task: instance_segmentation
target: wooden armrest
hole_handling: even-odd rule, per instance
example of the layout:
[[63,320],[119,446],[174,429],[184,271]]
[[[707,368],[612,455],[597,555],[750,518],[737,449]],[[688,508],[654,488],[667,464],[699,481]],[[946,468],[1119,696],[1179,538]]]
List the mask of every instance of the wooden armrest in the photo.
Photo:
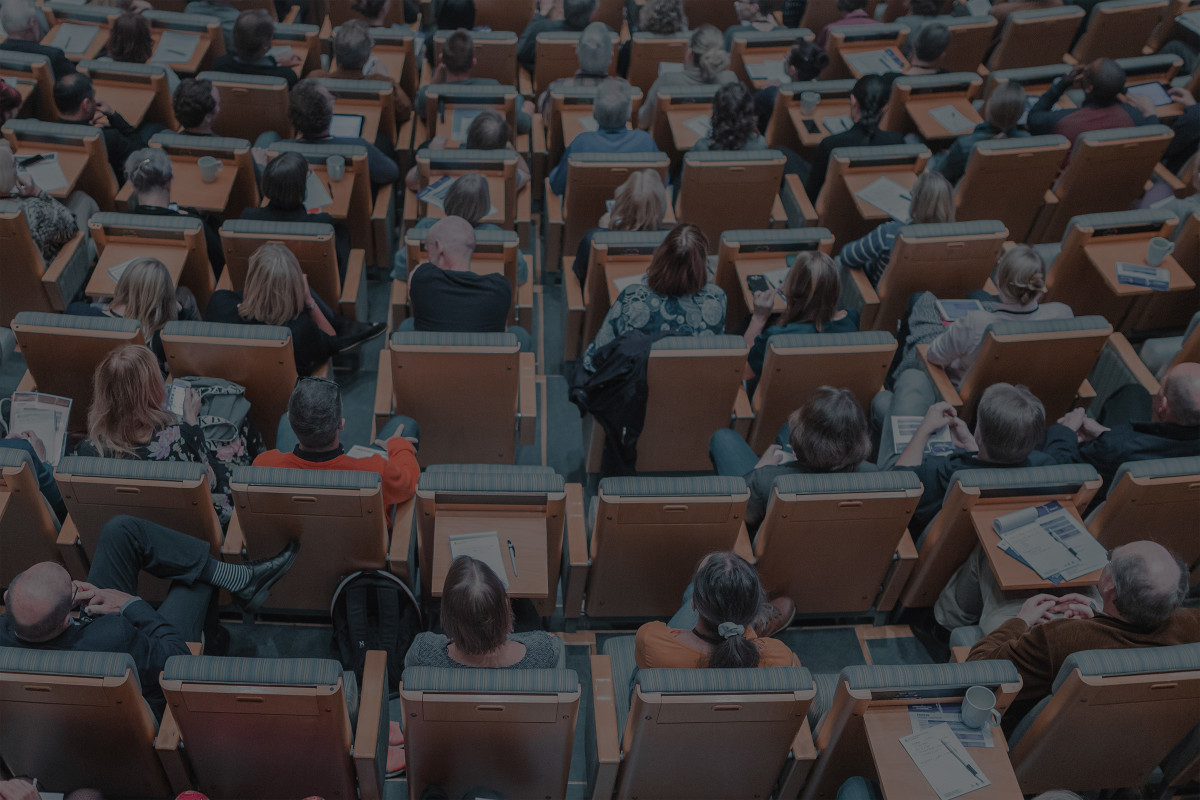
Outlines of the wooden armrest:
[[283,24],[294,24],[296,23],[299,11],[299,6],[292,6],[282,19],[279,21]]
[[341,290],[341,296],[339,300],[340,312],[343,316],[356,320],[360,319],[360,308],[364,316],[367,310],[367,283],[365,275],[365,249],[352,249],[349,254],[346,277]]
[[[423,215],[423,208],[424,204],[417,199],[417,194],[406,187],[403,194],[403,212],[402,216],[405,223],[405,232],[406,234],[409,221],[413,223]],[[400,246],[405,246],[402,235]]]
[[1055,195],[1052,188],[1046,190],[1043,199],[1044,205],[1049,206],[1053,206],[1059,204],[1059,199],[1056,194]]
[[569,483],[566,487],[566,535],[564,539],[566,568],[563,592],[563,617],[574,619],[581,615],[583,595],[591,562],[588,549],[583,487],[579,484]]
[[951,648],[951,661],[955,663],[965,663],[972,647],[959,645]]
[[[63,297],[58,282],[63,274],[76,258],[86,257],[86,243],[84,234],[81,232],[76,234],[61,248],[56,257],[46,269],[42,277],[43,288],[53,308],[58,311],[64,311],[74,297]],[[83,254],[78,253],[81,247],[85,249]],[[87,277],[85,272],[83,279]]]
[[735,398],[733,413],[733,430],[745,439],[748,435],[749,430],[755,415],[749,398],[743,385],[739,385]]
[[81,544],[77,527],[69,515],[62,524],[56,544],[59,555],[72,579],[85,580],[89,571],[88,560]]
[[1152,396],[1158,395],[1160,384],[1137,354],[1127,339],[1122,333],[1114,332],[1109,338],[1105,346],[1110,349],[1122,362],[1139,384]]
[[181,746],[181,733],[169,706],[165,710],[154,741],[155,752],[166,774],[172,793],[180,793],[189,789],[191,785]]
[[909,532],[906,528],[895,550],[895,557],[888,574],[885,578],[882,590],[876,604],[877,611],[889,611],[893,609],[916,566],[918,558],[918,552]]
[[[395,211],[395,194],[393,184],[388,184],[379,188],[372,204],[370,222],[371,226],[372,264],[378,268],[390,271],[392,255],[394,251],[393,236],[397,218]],[[402,171],[398,183],[402,183],[405,177]]]
[[536,358],[534,353],[519,353],[520,370],[519,383],[518,410],[519,442],[524,445],[533,445],[536,433],[537,411]]
[[563,261],[563,282],[567,303],[567,312],[564,316],[564,349],[563,358],[568,361],[577,359],[581,351],[581,343],[583,323],[586,312],[586,306],[583,289],[573,271],[575,258],[568,256]]
[[380,734],[386,735],[385,706],[388,696],[386,668],[386,653],[381,650],[370,650],[366,655],[360,697],[358,718],[353,745],[353,756],[361,800],[379,800],[383,792],[382,778],[384,769],[377,762],[376,752]]
[[231,273],[230,270],[223,270],[221,276],[214,287],[218,290],[224,290],[233,291],[234,287],[232,283]]
[[811,729],[806,718],[788,750],[791,760],[787,763],[777,796],[781,797],[796,798],[805,784],[814,766],[818,753],[814,744]]
[[544,182],[544,209],[546,224],[546,236],[545,259],[543,266],[544,271],[558,271],[563,257],[563,238],[565,230],[563,199],[552,191],[548,177]]
[[385,348],[380,351],[378,369],[373,411],[376,416],[383,415],[391,416],[392,408],[392,374],[389,348]]
[[394,279],[391,288],[389,302],[389,331],[395,331],[401,322],[408,317],[408,301],[407,282]]
[[917,352],[926,371],[943,401],[947,402],[957,409],[963,407],[963,401],[943,368],[929,362],[927,356],[929,348],[928,344],[917,345]]
[[36,391],[36,381],[27,369],[19,383],[16,391],[21,392],[29,392]]
[[236,514],[231,519],[220,551],[222,559],[228,561],[241,561],[245,543],[239,520]]
[[203,646],[201,642],[187,642],[186,644],[191,655],[196,656],[201,655],[202,653]]
[[748,530],[743,520],[734,543],[733,551],[751,564],[756,564],[757,559],[749,537]]
[[397,504],[392,525],[390,544],[388,554],[388,570],[407,584],[411,581],[409,557],[411,545],[413,522],[416,504],[414,497],[403,503]]
[[620,743],[620,732],[617,728],[617,722],[611,660],[606,655],[590,655],[591,664],[593,707],[592,722],[594,726],[596,745],[596,762],[589,771],[594,778],[593,800],[611,798],[614,793],[621,756]]
[[795,202],[800,216],[800,220],[794,220],[789,217],[788,222],[789,227],[805,227],[817,225],[818,215],[798,176],[794,174],[785,174],[784,179],[785,188],[791,193],[791,199]]

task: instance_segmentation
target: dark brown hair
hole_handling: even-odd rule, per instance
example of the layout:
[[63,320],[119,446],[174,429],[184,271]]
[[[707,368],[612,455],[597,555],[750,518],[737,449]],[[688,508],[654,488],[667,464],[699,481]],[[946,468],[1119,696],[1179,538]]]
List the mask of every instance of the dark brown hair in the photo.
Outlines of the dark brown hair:
[[154,45],[151,35],[149,22],[139,13],[127,12],[117,17],[112,23],[106,46],[107,53],[114,61],[129,63],[146,63],[153,53]]
[[799,253],[782,286],[786,307],[780,323],[784,325],[796,322],[807,322],[813,324],[818,332],[833,319],[841,292],[838,271],[832,258],[818,251],[808,251]]
[[871,448],[869,426],[866,416],[849,390],[820,386],[806,404],[789,416],[789,441],[798,460],[812,470],[821,473],[851,472],[861,462],[869,458]]
[[708,241],[701,229],[693,224],[680,223],[673,228],[654,252],[646,274],[648,287],[656,294],[675,297],[695,295],[707,284],[707,255]]
[[302,208],[305,200],[309,167],[306,159],[297,152],[285,152],[274,157],[265,167],[262,178],[262,193],[269,201],[272,208],[283,210],[291,210]]
[[441,50],[441,61],[447,71],[453,74],[464,74],[471,70],[475,58],[473,40],[469,31],[459,28],[446,38]]
[[255,8],[241,12],[235,22],[232,35],[232,43],[235,54],[243,60],[253,60],[259,58],[268,50],[275,31],[275,22],[265,9]]
[[468,556],[461,556],[453,561],[447,573],[443,587],[441,610],[441,621],[445,634],[464,654],[479,655],[495,651],[504,644],[513,627],[513,612],[501,580],[492,569],[483,562]]

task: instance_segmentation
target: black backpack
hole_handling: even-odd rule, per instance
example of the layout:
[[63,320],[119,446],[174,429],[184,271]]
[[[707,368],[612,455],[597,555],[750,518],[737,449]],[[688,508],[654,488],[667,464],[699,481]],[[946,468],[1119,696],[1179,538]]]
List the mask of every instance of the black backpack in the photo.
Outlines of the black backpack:
[[336,588],[330,605],[334,638],[341,662],[346,669],[354,671],[361,687],[366,653],[370,650],[384,650],[387,654],[387,670],[390,694],[395,695],[407,651],[416,635],[423,630],[421,610],[411,590],[399,578],[383,570],[369,569],[354,572],[343,579]]

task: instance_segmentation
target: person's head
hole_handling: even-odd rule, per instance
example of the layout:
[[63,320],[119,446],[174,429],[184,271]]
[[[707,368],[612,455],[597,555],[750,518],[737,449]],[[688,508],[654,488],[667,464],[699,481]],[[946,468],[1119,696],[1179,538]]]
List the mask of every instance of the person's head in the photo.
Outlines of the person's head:
[[708,666],[712,668],[752,668],[758,666],[759,656],[758,650],[753,642],[745,638],[745,633],[754,623],[766,601],[766,596],[756,571],[744,558],[732,552],[713,552],[701,560],[693,577],[693,607],[712,636],[720,637],[721,642],[712,646]]
[[891,94],[892,80],[880,75],[866,75],[857,80],[851,91],[850,102],[851,118],[869,131],[877,131]]
[[1006,80],[991,93],[984,105],[983,114],[984,120],[997,131],[1006,132],[1016,128],[1026,107],[1026,93],[1024,87],[1015,81]]
[[792,81],[815,81],[829,62],[828,55],[813,43],[802,38],[797,38],[792,44],[785,58],[785,69]]
[[924,224],[954,222],[956,209],[953,186],[939,173],[933,170],[926,170],[918,178],[912,189],[912,199],[910,205],[910,214],[912,218],[912,224]]
[[361,15],[372,24],[380,23],[384,21],[390,8],[391,0],[355,0],[351,7],[357,13]]
[[469,270],[471,260],[475,247],[475,235],[473,226],[464,219],[456,216],[447,216],[433,225],[426,234],[426,246],[429,262],[440,268],[450,270]]
[[686,223],[680,223],[673,228],[654,252],[646,274],[647,284],[650,290],[660,295],[677,297],[695,295],[707,284],[707,254],[708,240],[699,227]]
[[648,0],[642,6],[639,13],[638,24],[639,30],[658,35],[669,35],[686,31],[688,27],[688,21],[682,5],[682,0]]
[[609,229],[623,231],[650,231],[657,230],[661,227],[667,204],[664,183],[657,171],[650,169],[643,169],[634,172],[615,192],[613,208],[610,216]]
[[35,4],[29,0],[3,0],[0,10],[0,24],[3,28],[8,38],[29,41],[39,41],[44,34],[40,16]]
[[155,430],[177,422],[177,418],[165,408],[166,390],[157,358],[148,347],[141,345],[127,345],[110,351],[94,372],[92,401],[88,413],[88,437],[101,457],[110,457],[131,454],[135,448],[145,444],[147,436]]
[[307,293],[303,274],[295,255],[281,242],[267,242],[259,247],[250,257],[246,276],[242,302],[238,305],[238,314],[245,319],[251,319],[267,325],[283,325],[305,312],[307,303]]
[[742,150],[757,133],[757,118],[751,93],[741,82],[731,82],[720,87],[714,96],[712,110],[710,141],[712,150],[727,151]]
[[275,31],[275,22],[266,10],[258,8],[241,11],[235,22],[232,35],[232,46],[234,54],[243,61],[255,61],[265,57],[270,48]]
[[505,149],[511,144],[511,130],[506,119],[494,110],[488,109],[478,114],[468,127],[465,145],[466,149],[489,150]]
[[1098,588],[1104,603],[1105,614],[1119,617],[1134,627],[1153,630],[1165,623],[1182,604],[1189,589],[1188,572],[1184,564],[1158,543],[1142,540],[1117,547],[1112,551],[1109,562],[1101,572]]
[[134,190],[135,197],[152,192],[164,190],[169,192],[173,178],[173,170],[170,158],[162,148],[143,148],[131,154],[126,160],[124,167],[126,176]]
[[74,120],[91,120],[95,111],[95,93],[93,84],[89,76],[76,72],[64,76],[55,83],[53,94],[56,107],[62,117]]
[[16,184],[16,164],[15,157],[7,140],[0,140],[0,197],[6,197],[11,193]]
[[19,92],[17,89],[5,82],[0,82],[0,124],[15,117],[19,111],[23,101]]
[[442,30],[453,30],[461,28],[469,30],[475,28],[476,10],[474,0],[443,0],[438,7],[435,20],[437,29]]
[[867,7],[867,0],[837,0],[836,5],[838,11],[844,15],[860,10],[865,10]]
[[615,78],[605,78],[597,88],[593,106],[593,116],[599,128],[609,129],[626,127],[630,119],[632,108],[632,97],[628,85]]
[[1046,291],[1046,266],[1042,258],[1033,247],[1022,244],[1014,246],[1001,256],[994,271],[993,280],[999,290],[1001,299],[1007,303],[1014,303],[1022,306],[1039,301]]
[[948,49],[951,39],[951,32],[945,24],[931,22],[922,26],[910,42],[914,59],[927,65],[936,62]]
[[563,16],[564,28],[569,31],[583,31],[590,22],[597,5],[597,0],[563,0]]
[[107,54],[116,62],[146,63],[154,50],[154,44],[151,36],[149,23],[141,13],[127,12],[117,17],[111,24],[109,36],[106,45]]
[[930,17],[939,15],[944,3],[940,0],[909,0],[910,13],[915,16]]
[[185,131],[200,130],[211,132],[212,126],[220,110],[220,91],[207,79],[188,78],[181,80],[172,97],[173,108],[176,119]]
[[442,46],[440,56],[440,62],[448,73],[452,75],[466,75],[470,73],[476,61],[473,42],[470,31],[460,28],[448,36]]
[[339,433],[344,424],[340,391],[336,383],[326,378],[302,377],[297,382],[289,399],[287,413],[289,423],[302,449],[312,451],[330,451],[339,445]]
[[832,258],[818,251],[805,251],[798,254],[781,288],[786,304],[782,324],[805,322],[814,324],[819,330],[833,319],[840,296],[840,281],[836,265]]
[[445,634],[462,653],[469,655],[484,655],[497,650],[505,644],[509,633],[513,630],[513,612],[501,580],[486,563],[468,556],[460,556],[451,563],[445,579],[441,601],[441,621]]
[[736,13],[740,21],[747,22],[761,20],[774,12],[775,8],[774,0],[735,0],[734,4]]
[[326,134],[330,126],[332,119],[334,102],[331,93],[315,79],[307,78],[298,82],[291,91],[289,103],[289,118],[300,139],[317,138]]
[[613,51],[612,41],[608,27],[602,22],[594,22],[587,25],[582,32],[576,46],[576,52],[579,63],[580,70],[590,75],[600,75],[607,74],[612,59]]
[[272,158],[263,171],[262,182],[262,195],[268,199],[272,208],[283,210],[294,210],[303,207],[306,194],[309,166],[305,157],[296,152],[284,152]]
[[863,461],[869,458],[871,449],[870,430],[866,416],[849,389],[820,386],[806,404],[789,415],[789,442],[798,461],[817,473],[834,473],[852,471]]
[[1193,362],[1182,362],[1168,370],[1152,403],[1152,414],[1155,421],[1166,422],[1193,427],[1200,426],[1200,364]]
[[728,68],[730,62],[729,53],[725,51],[721,32],[712,25],[702,25],[693,32],[689,39],[689,46],[685,57],[687,61],[699,70],[702,82],[709,84],[715,83],[720,73]]
[[479,173],[467,173],[458,177],[446,194],[443,203],[443,210],[446,215],[460,217],[474,228],[488,213],[491,207],[490,191],[486,177]]
[[977,406],[975,437],[981,459],[1004,465],[1017,465],[1023,463],[1045,438],[1045,410],[1043,404],[1026,386],[996,383],[985,390]]
[[178,309],[173,281],[165,265],[156,258],[145,257],[135,259],[129,263],[115,287],[111,305],[120,308],[122,317],[139,321],[144,340],[148,340],[168,322],[178,319]]
[[70,625],[74,587],[69,573],[59,564],[48,561],[35,564],[14,577],[4,595],[6,610],[16,636],[23,641],[33,643],[45,642],[57,636]]
[[1126,72],[1115,60],[1108,58],[1099,58],[1088,64],[1082,74],[1080,84],[1089,100],[1095,104],[1108,105],[1117,101],[1119,95],[1124,91],[1126,79]]
[[334,38],[333,49],[336,62],[340,68],[357,72],[362,70],[369,58],[373,47],[373,41],[370,34],[370,27],[362,19],[351,19],[343,23],[339,28]]

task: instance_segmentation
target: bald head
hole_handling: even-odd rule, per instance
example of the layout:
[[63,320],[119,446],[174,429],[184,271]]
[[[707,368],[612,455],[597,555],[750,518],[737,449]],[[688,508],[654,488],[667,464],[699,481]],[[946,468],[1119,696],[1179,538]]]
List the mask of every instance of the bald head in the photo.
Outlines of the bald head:
[[1161,545],[1151,541],[1136,541],[1115,549],[1101,581],[1101,588],[1107,612],[1116,611],[1122,619],[1138,627],[1153,628],[1165,623],[1180,606],[1188,590],[1187,571],[1183,564]]
[[470,263],[475,247],[475,233],[473,227],[463,218],[456,216],[449,216],[439,221],[432,226],[426,236],[426,244],[430,262],[443,269],[464,271],[470,269]]
[[73,588],[70,576],[61,565],[51,562],[40,562],[14,577],[5,596],[8,613],[17,636],[28,642],[41,642],[52,638],[62,631],[66,626],[70,611]]
[[1157,421],[1169,422],[1187,426],[1200,426],[1200,364],[1193,362],[1185,362],[1176,365],[1166,373],[1159,394],[1155,399],[1154,415]]
[[1107,105],[1116,101],[1119,94],[1124,91],[1126,76],[1125,70],[1114,60],[1107,58],[1099,58],[1088,64],[1084,72],[1081,84],[1089,99],[1098,104]]

